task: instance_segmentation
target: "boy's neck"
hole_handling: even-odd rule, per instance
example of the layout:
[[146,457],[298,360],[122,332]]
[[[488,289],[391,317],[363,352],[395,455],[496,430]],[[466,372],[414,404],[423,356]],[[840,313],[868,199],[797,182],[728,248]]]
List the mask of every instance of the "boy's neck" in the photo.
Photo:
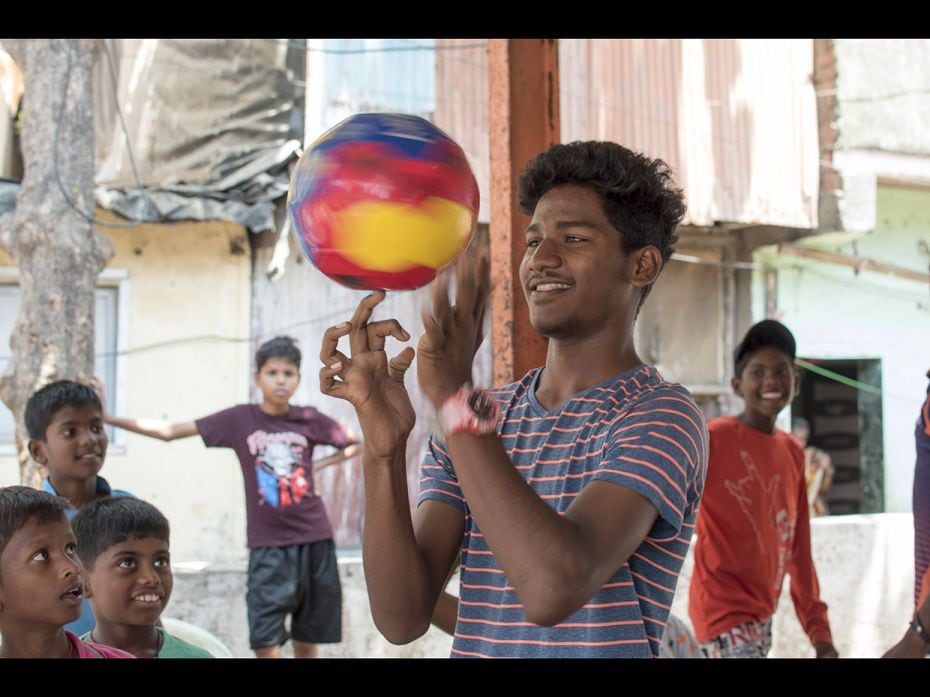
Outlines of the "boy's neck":
[[96,475],[86,480],[63,480],[53,479],[51,473],[48,480],[59,496],[66,498],[76,509],[80,509],[97,498],[97,477]]
[[290,404],[286,403],[283,405],[273,403],[266,400],[263,400],[259,405],[259,409],[264,413],[271,416],[281,416],[287,414],[290,408]]
[[161,648],[161,636],[155,625],[127,625],[106,623],[99,621],[88,637],[92,642],[114,647],[128,652],[139,658],[156,658]]
[[751,413],[744,411],[737,417],[741,422],[750,428],[758,431],[767,435],[773,435],[776,431],[776,425],[777,417],[770,418],[759,414]]
[[75,657],[73,648],[65,633],[64,628],[60,626],[40,627],[28,627],[16,628],[6,627],[2,633],[2,643],[0,643],[0,658],[64,658]]
[[536,394],[537,401],[546,409],[551,409],[563,403],[584,390],[612,377],[626,372],[642,363],[636,352],[631,335],[626,335],[625,340],[618,336],[615,341],[604,342],[603,337],[592,337],[586,340],[558,340],[550,339],[545,366]]

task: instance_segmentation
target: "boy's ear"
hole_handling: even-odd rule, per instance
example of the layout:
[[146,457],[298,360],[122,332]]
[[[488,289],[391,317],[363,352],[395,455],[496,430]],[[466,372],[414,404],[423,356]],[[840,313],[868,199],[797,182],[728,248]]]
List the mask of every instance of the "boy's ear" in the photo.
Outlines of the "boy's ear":
[[740,390],[741,385],[741,381],[739,377],[733,376],[731,379],[731,386],[734,392],[738,396],[742,397]]
[[47,464],[47,455],[45,449],[46,444],[42,441],[38,440],[30,439],[27,446],[30,455],[34,460],[40,464],[45,465]]
[[90,572],[85,568],[84,579],[84,589],[83,594],[85,598],[91,598],[93,595],[91,576]]
[[632,253],[632,264],[630,283],[635,287],[642,288],[654,282],[659,274],[662,267],[662,256],[658,249],[652,245],[648,245],[640,249],[636,250]]

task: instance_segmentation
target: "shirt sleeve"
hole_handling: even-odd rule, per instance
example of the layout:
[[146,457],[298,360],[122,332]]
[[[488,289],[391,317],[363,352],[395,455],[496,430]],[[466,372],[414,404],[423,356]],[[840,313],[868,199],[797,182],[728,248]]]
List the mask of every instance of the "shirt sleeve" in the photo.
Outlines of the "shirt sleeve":
[[323,414],[315,409],[307,408],[305,418],[313,425],[314,440],[321,445],[329,445],[341,449],[347,447],[350,441],[348,432],[344,425],[334,419]]
[[195,420],[195,424],[206,447],[234,447],[234,430],[232,426],[236,421],[235,411],[239,408],[235,406]]
[[[832,642],[832,636],[827,615],[827,605],[820,600],[819,583],[813,561],[810,538],[810,527],[809,510],[806,485],[802,476],[797,497],[797,522],[794,534],[794,546],[786,567],[791,580],[790,591],[799,622],[813,645],[819,642]],[[803,467],[803,458],[799,448],[797,458],[799,468]]]
[[428,500],[437,500],[453,506],[461,510],[467,514],[467,506],[452,465],[451,459],[443,441],[432,434],[429,439],[426,453],[420,467],[418,506]]
[[683,523],[696,509],[703,487],[706,470],[708,446],[707,428],[702,414],[687,395],[671,389],[659,389],[642,399],[615,423],[605,455],[594,475],[595,479],[607,481],[634,490],[652,503],[659,513],[659,519],[648,535],[654,539],[663,540],[675,538],[680,532]]

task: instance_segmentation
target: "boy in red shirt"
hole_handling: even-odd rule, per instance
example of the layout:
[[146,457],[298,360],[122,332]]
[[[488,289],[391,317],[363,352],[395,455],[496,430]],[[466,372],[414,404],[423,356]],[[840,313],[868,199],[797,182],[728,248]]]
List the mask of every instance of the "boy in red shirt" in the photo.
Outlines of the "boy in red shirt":
[[739,416],[722,417],[709,421],[710,451],[704,494],[697,519],[694,572],[689,593],[689,611],[697,639],[708,657],[765,657],[771,647],[771,624],[786,572],[791,576],[791,594],[799,620],[815,648],[817,657],[837,657],[811,554],[808,504],[803,451],[793,437],[775,427],[776,417],[796,394],[797,377],[794,365],[796,342],[790,331],[778,321],[764,320],[751,327],[735,352],[735,374],[731,383],[736,394],[744,400],[745,408]]

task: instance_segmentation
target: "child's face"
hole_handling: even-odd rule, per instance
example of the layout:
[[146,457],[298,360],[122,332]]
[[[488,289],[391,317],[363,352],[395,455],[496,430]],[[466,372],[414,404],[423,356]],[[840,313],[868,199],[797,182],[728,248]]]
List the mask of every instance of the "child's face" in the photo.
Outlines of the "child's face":
[[0,555],[0,620],[4,625],[25,623],[62,626],[80,617],[83,594],[83,569],[75,553],[75,538],[67,519],[63,516],[55,522],[39,523],[36,518],[30,518],[23,527],[16,531]]
[[773,420],[795,396],[796,375],[792,361],[786,353],[773,346],[764,346],[753,353],[744,367],[740,376],[733,378],[732,384],[735,392],[743,398],[747,413],[756,414]]
[[155,537],[131,538],[107,548],[97,557],[92,570],[87,571],[87,594],[98,622],[103,623],[138,626],[154,624],[165,608],[172,592],[173,583],[168,542]]
[[95,405],[89,403],[77,406],[67,405],[56,411],[46,429],[46,438],[45,442],[36,440],[30,441],[30,452],[36,461],[47,466],[53,481],[68,479],[84,481],[97,475],[104,462],[108,441],[100,409]]
[[300,374],[296,365],[288,359],[281,357],[274,357],[268,359],[256,373],[255,380],[262,392],[264,402],[279,406],[286,406],[299,384]]

